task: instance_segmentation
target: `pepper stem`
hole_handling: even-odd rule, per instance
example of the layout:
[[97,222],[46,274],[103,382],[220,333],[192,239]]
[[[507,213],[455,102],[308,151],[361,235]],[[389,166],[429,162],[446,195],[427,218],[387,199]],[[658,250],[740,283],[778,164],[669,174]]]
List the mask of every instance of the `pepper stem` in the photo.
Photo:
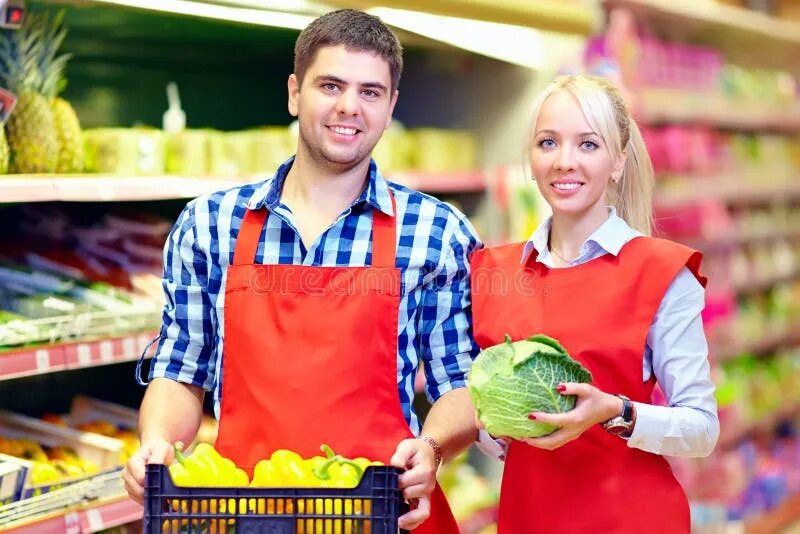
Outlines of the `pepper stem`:
[[326,444],[323,444],[320,446],[320,450],[325,453],[328,459],[332,458],[336,455],[330,446]]
[[186,461],[187,459],[183,452],[184,445],[182,441],[177,441],[174,446],[175,457],[180,464],[185,466]]

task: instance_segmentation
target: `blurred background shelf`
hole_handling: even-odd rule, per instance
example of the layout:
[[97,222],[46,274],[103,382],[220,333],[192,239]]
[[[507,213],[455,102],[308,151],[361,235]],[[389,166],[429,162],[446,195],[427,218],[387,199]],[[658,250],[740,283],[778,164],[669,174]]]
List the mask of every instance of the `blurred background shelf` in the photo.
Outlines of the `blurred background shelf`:
[[0,352],[0,381],[28,376],[67,370],[72,370],[123,362],[136,361],[156,336],[158,332],[147,332],[90,341],[81,341],[33,347]]
[[[168,175],[152,176],[78,175],[53,176],[49,175],[0,175],[0,203],[65,201],[70,202],[106,202],[159,200],[193,198],[210,193],[231,188],[252,181],[260,180],[265,177],[246,179],[172,176]],[[388,179],[425,192],[434,193],[456,193],[483,192],[486,188],[486,176],[481,170],[445,173],[409,172],[390,174]]]
[[749,131],[779,131],[791,133],[800,131],[800,105],[791,108],[757,108],[747,103],[743,104],[734,100],[721,98],[722,95],[694,93],[683,90],[648,88],[638,94],[638,119],[646,124],[702,124],[725,129]]
[[633,13],[638,21],[660,36],[673,41],[689,41],[714,47],[723,51],[728,57],[736,62],[764,67],[785,67],[789,65],[797,66],[800,61],[800,23],[780,19],[752,10],[707,0],[603,0],[606,8],[624,8]]
[[143,508],[131,500],[126,495],[107,499],[74,509],[46,516],[0,529],[4,532],[16,534],[88,534],[101,532],[116,527],[141,520],[143,513]]
[[800,346],[800,324],[792,324],[780,331],[766,335],[762,338],[755,340],[751,343],[728,347],[721,347],[717,353],[717,360],[721,361],[734,359],[739,357],[743,354],[757,356],[767,356],[772,354],[779,349],[787,347],[796,347]]

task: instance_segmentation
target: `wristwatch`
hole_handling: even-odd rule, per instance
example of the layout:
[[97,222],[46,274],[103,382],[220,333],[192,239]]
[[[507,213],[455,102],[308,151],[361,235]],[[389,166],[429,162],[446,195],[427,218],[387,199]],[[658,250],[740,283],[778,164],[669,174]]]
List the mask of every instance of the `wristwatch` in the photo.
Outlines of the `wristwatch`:
[[623,407],[621,415],[619,415],[601,424],[602,428],[611,434],[624,437],[629,436],[632,432],[634,424],[634,409],[633,404],[628,397],[618,394],[616,396],[623,401]]

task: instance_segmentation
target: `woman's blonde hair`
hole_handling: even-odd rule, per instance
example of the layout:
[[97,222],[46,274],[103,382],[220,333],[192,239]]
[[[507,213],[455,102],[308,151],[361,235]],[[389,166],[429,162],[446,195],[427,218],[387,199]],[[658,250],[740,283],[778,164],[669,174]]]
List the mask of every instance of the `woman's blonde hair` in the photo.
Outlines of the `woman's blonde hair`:
[[617,212],[630,226],[646,235],[650,235],[653,222],[652,209],[652,197],[654,185],[654,175],[651,161],[638,127],[631,116],[620,92],[611,82],[600,77],[581,74],[558,77],[541,92],[535,101],[530,140],[528,147],[532,146],[536,125],[542,104],[552,94],[559,91],[567,91],[579,102],[589,126],[602,137],[613,159],[625,152],[626,159],[623,171],[618,182],[609,181],[606,202],[616,208]]

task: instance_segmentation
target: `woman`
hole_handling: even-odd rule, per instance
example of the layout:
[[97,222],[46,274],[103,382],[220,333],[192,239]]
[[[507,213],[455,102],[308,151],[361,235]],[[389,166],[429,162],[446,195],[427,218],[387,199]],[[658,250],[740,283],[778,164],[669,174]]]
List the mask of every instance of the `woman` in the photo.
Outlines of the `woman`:
[[[527,242],[480,250],[472,258],[474,332],[482,349],[501,342],[507,332],[515,341],[540,332],[558,339],[594,375],[592,384],[560,384],[557,393],[577,396],[576,408],[565,414],[531,413],[529,418],[561,427],[551,435],[509,443],[501,492],[498,528],[500,534],[544,532],[663,533],[689,533],[690,523],[688,502],[663,455],[706,456],[715,447],[719,429],[701,317],[706,279],[699,274],[702,254],[675,243],[650,237],[653,170],[640,134],[617,89],[601,78],[582,75],[557,78],[536,100],[529,157],[535,182],[553,212]],[[649,405],[656,381],[667,396],[669,407]],[[496,273],[503,273],[510,291],[497,290]]]

